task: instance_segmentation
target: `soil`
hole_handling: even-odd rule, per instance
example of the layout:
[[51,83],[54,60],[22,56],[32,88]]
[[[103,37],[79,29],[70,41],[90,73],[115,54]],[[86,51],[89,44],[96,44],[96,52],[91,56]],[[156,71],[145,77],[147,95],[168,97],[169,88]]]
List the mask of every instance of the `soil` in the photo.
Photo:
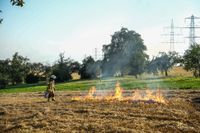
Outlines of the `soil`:
[[39,133],[64,132],[64,133],[71,132],[125,132],[129,133],[136,132],[186,132],[200,132],[200,90],[188,90],[166,91],[165,89],[165,96],[167,100],[167,104],[135,101],[134,102],[128,101],[116,101],[94,100],[77,101],[71,100],[73,96],[85,95],[85,92],[74,92],[70,91],[60,92],[56,92],[56,101],[52,101],[48,102],[43,96],[43,93],[30,93],[8,94],[0,94],[0,132],[23,132],[35,132]]

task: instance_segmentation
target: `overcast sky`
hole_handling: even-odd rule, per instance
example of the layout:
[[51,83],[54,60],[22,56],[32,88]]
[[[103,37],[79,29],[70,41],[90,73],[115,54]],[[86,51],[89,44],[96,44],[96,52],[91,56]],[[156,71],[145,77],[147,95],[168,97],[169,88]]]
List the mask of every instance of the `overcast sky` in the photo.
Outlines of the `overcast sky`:
[[[0,24],[0,59],[11,58],[15,52],[19,52],[20,55],[27,56],[33,62],[47,62],[52,63],[57,60],[60,52],[65,52],[65,57],[69,57],[76,60],[81,61],[86,55],[90,55],[94,56],[94,50],[96,47],[101,55],[102,44],[110,44],[111,36],[115,31],[119,31],[123,26],[140,34],[147,48],[147,53],[152,56],[157,55],[159,51],[163,51],[167,52],[169,49],[169,44],[160,43],[165,41],[169,41],[169,36],[161,36],[161,34],[165,34],[170,32],[170,29],[164,29],[165,26],[170,26],[171,20],[173,18],[175,26],[185,26],[190,23],[184,21],[185,17],[189,17],[193,14],[196,16],[200,16],[200,0],[25,0],[25,4],[23,8],[12,6],[8,0],[0,0],[0,10],[4,11],[0,15],[0,17],[4,19],[2,24]],[[175,44],[175,50],[181,53],[189,46],[187,40],[179,37],[174,40],[185,42],[180,44]],[[175,32],[179,32],[183,33],[183,36],[188,36],[189,30],[181,30],[176,29]],[[200,24],[198,20],[196,24]]]

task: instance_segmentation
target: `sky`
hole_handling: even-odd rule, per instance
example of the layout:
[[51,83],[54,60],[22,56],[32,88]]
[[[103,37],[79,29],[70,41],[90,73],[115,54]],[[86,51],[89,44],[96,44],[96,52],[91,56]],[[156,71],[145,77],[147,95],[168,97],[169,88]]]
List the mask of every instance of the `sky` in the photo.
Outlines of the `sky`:
[[[83,58],[90,55],[94,57],[95,52],[95,48],[97,48],[98,54],[98,58],[101,58],[102,45],[109,44],[111,40],[111,35],[118,31],[123,27],[133,30],[140,34],[147,48],[146,53],[150,55],[150,57],[155,56],[162,51],[166,52],[170,50],[170,45],[162,42],[169,42],[169,36],[163,36],[162,34],[170,34],[170,29],[165,27],[169,27],[173,18],[174,25],[180,27],[186,26],[189,24],[189,20],[185,22],[185,18],[190,16],[193,14],[200,17],[200,0],[56,0],[24,0],[25,4],[24,7],[20,7],[12,6],[8,0],[0,0],[0,11],[1,9],[0,18],[3,18],[3,22],[0,26],[0,59],[12,58],[12,56],[16,51],[21,55],[29,58],[32,62],[53,63],[59,58],[59,53],[65,52],[65,58],[69,57],[77,61],[81,62]],[[181,30],[177,28],[174,32],[178,34],[181,33],[182,37],[175,36],[175,41],[184,42],[175,44],[175,50],[181,54],[189,47],[188,39],[183,37],[188,36],[190,30],[186,29]],[[195,23],[200,25],[199,20]],[[200,35],[198,31],[195,33]]]

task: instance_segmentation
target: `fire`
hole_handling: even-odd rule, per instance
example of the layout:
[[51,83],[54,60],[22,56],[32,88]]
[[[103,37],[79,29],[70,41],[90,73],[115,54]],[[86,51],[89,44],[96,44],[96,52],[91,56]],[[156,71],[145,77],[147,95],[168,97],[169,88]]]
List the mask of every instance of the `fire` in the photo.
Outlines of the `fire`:
[[77,101],[85,99],[86,100],[94,99],[94,97],[95,99],[94,94],[96,90],[96,88],[94,86],[90,88],[87,96],[83,97],[80,96],[72,97],[72,100]]
[[96,90],[95,86],[94,86],[91,88],[90,89],[87,96],[84,98],[89,99],[94,99],[94,94]]
[[78,101],[81,100],[81,97],[75,96],[77,97],[72,97],[73,102],[74,101]]
[[141,100],[142,98],[140,91],[137,89],[132,95],[131,100]]
[[160,89],[158,89],[156,93],[156,101],[160,102],[161,103],[166,103],[166,101],[163,96]]
[[147,100],[146,101],[155,99],[155,96],[154,96],[152,91],[148,89],[147,89],[145,93],[147,94],[145,95],[143,100]]
[[166,103],[166,101],[162,94],[160,89],[158,89],[155,91],[150,90],[148,89],[144,91],[140,90],[137,89],[133,94],[131,100],[136,101],[140,100],[141,101],[151,101],[161,103]]
[[122,98],[122,88],[121,90],[120,83],[118,81],[116,84],[115,90],[114,99],[116,99],[121,100]]
[[96,95],[96,90],[95,86],[91,87],[89,90],[88,94],[86,96],[82,96],[74,97],[71,99],[76,101],[81,100],[98,100],[115,101],[130,101],[128,102],[135,101],[142,101],[162,103],[165,104],[166,102],[166,101],[160,89],[158,89],[155,91],[149,90],[151,89],[141,90],[136,89],[138,90],[133,91],[132,96],[127,96],[125,97],[121,94],[123,94],[123,89],[121,87],[119,82],[117,82],[115,86],[115,90],[113,95],[99,96]]

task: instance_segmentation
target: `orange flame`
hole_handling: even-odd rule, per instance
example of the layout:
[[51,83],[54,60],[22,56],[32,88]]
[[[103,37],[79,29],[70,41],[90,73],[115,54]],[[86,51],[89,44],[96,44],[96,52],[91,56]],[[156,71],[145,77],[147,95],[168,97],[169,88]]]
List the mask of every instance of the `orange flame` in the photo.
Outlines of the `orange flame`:
[[155,101],[162,103],[166,103],[166,101],[162,94],[160,89],[158,89],[156,93],[156,100]]
[[120,83],[118,81],[116,84],[114,97],[112,98],[120,100],[122,99],[122,90],[120,86]]
[[75,96],[77,97],[72,97],[72,99],[70,100],[77,101],[78,101],[82,99],[81,97]]
[[94,97],[95,99],[94,94],[96,90],[95,86],[91,87],[89,91],[87,96],[84,98],[89,99],[94,99]]
[[156,89],[158,90],[154,93],[152,90],[147,89],[147,91],[146,89],[144,95],[142,95],[142,91],[140,91],[137,89],[133,94],[131,100],[136,101],[136,100],[147,101],[151,100],[155,102],[162,103],[166,103],[166,101],[161,92],[160,89]]
[[87,96],[83,97],[80,96],[72,97],[72,100],[77,101],[85,99],[84,100],[94,99],[94,94],[96,90],[97,89],[93,86],[94,87],[91,87],[89,91]]
[[95,96],[96,88],[94,86],[90,88],[90,89],[87,95],[86,96],[78,97],[73,97],[72,100],[77,100],[75,101],[82,100],[98,100],[117,101],[151,101],[165,104],[166,102],[166,101],[162,94],[160,89],[156,89],[158,90],[156,92],[148,89],[144,91],[145,90],[135,90],[131,97],[123,97],[123,90],[120,86],[120,84],[121,83],[117,82],[115,88],[114,94],[109,96],[108,95],[104,97],[102,96]]
[[137,89],[132,95],[131,100],[141,100],[142,98],[140,91]]

